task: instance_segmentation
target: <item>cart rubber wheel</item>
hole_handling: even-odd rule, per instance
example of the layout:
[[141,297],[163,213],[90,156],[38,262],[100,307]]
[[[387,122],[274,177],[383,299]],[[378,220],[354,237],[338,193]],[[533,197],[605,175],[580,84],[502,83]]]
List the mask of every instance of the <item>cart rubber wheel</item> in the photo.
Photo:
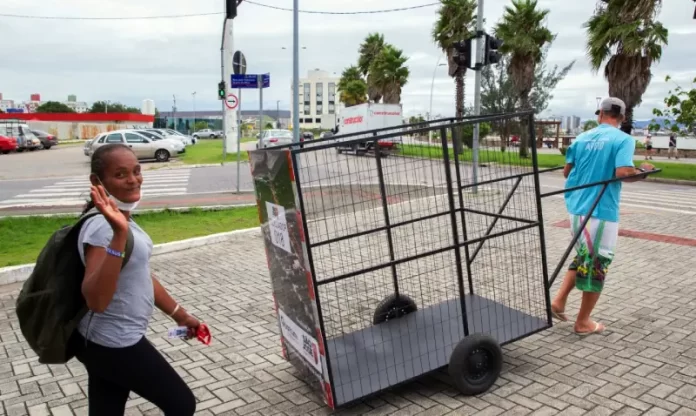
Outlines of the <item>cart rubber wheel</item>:
[[457,388],[463,395],[476,395],[486,392],[495,382],[499,376],[502,369],[503,359],[501,347],[493,337],[483,334],[472,334],[458,343],[451,355],[449,363],[449,373]]
[[382,300],[378,305],[375,311],[373,319],[373,324],[376,325],[395,319],[402,317],[417,310],[417,305],[411,298],[405,295],[401,295],[391,294]]

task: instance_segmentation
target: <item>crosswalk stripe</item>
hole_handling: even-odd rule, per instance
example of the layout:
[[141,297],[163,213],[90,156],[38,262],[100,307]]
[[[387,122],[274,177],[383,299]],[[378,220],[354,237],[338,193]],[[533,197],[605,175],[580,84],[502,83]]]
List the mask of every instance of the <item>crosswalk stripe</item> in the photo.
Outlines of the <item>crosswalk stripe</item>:
[[[27,194],[16,195],[13,199],[19,199],[29,197],[57,197],[89,195],[89,191],[73,192],[46,192],[42,190],[34,190]],[[143,189],[142,191],[144,196],[148,196],[152,194],[159,193],[185,193],[187,188],[151,188],[149,189]]]
[[[178,176],[180,177],[165,178],[161,178],[143,179],[143,183],[157,182],[180,181],[188,181],[190,177],[188,176]],[[92,183],[88,180],[80,180],[78,181],[62,181],[55,184],[56,185],[89,185]]]
[[[92,183],[85,183],[83,184],[58,184],[46,186],[40,189],[89,189]],[[156,185],[164,185],[171,184],[179,186],[179,185],[187,183],[188,179],[183,180],[163,181],[151,181],[143,182],[142,187]]]
[[[56,182],[52,184],[17,195],[9,199],[0,201],[0,208],[20,207],[75,206],[84,204],[89,197],[89,192],[91,183],[87,177],[73,177]],[[143,198],[186,195],[191,174],[190,170],[185,171],[157,172],[147,172],[143,174],[143,182],[142,188]]]

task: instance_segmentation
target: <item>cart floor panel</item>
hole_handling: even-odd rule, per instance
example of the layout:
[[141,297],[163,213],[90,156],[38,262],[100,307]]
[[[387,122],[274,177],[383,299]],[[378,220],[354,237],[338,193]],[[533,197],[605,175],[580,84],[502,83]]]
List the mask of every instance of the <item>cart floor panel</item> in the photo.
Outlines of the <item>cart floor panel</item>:
[[[447,365],[453,350],[464,337],[461,301],[457,298],[422,309],[403,317],[332,339],[327,340],[333,378],[333,389],[336,395],[336,405],[339,406],[419,376]],[[482,333],[492,335],[501,345],[547,327],[547,321],[505,306],[492,300],[475,295],[466,295],[466,310],[470,333]]]

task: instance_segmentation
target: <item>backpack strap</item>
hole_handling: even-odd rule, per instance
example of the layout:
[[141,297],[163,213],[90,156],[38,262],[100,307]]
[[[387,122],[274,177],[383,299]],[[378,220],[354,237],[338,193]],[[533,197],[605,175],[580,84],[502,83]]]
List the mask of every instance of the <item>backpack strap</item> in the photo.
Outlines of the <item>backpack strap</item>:
[[[126,266],[132,254],[134,246],[134,236],[129,226],[127,237],[123,262],[122,263],[122,269]],[[87,213],[81,216],[78,221],[79,227],[76,226],[77,229],[81,228],[87,220],[98,215],[103,215],[94,208]]]
[[127,237],[123,262],[122,264],[122,268],[124,268],[128,262],[132,254],[134,245],[134,236],[129,226]]

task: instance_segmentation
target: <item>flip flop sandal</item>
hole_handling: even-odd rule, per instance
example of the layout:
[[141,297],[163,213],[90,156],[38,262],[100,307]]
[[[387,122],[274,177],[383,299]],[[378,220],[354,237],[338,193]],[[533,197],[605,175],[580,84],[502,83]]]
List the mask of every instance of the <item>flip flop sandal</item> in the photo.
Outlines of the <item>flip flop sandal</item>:
[[557,312],[552,310],[552,316],[558,320],[563,322],[567,322],[568,320],[567,316],[566,316],[565,312]]
[[593,334],[599,334],[603,332],[606,328],[601,324],[597,322],[595,322],[595,327],[592,331],[584,332],[579,332],[575,331],[575,334],[582,337],[587,336]]

